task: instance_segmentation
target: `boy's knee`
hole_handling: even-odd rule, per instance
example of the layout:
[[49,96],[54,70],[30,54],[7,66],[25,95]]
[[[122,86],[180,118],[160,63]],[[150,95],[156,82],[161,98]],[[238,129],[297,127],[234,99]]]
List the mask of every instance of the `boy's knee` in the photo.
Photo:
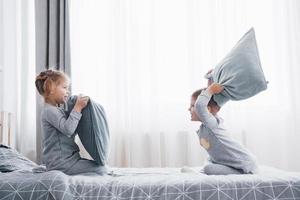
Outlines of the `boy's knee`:
[[216,171],[215,167],[210,164],[206,165],[205,165],[203,169],[203,172],[208,175],[216,175]]
[[223,175],[238,174],[242,174],[241,170],[235,169],[231,167],[223,165],[215,164],[209,164],[205,166],[204,166],[203,170],[205,174],[210,175]]

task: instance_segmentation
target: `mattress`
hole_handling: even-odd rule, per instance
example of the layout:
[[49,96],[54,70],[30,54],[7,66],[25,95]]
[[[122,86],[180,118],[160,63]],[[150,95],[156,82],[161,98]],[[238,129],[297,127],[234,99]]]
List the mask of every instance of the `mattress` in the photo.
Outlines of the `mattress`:
[[288,172],[267,167],[261,167],[260,173],[255,175],[244,175],[210,176],[198,173],[181,173],[179,168],[113,168],[113,175],[101,176],[94,174],[89,174],[69,176],[59,171],[51,171],[40,173],[36,173],[20,170],[8,173],[0,173],[0,199],[14,200],[19,199],[62,199],[66,200],[77,199],[99,199],[103,200],[114,199],[130,199],[134,200],[145,199],[168,199],[173,200],[177,199],[224,200],[228,199],[251,200],[273,199],[280,200],[293,200],[300,199],[300,173],[292,172]]

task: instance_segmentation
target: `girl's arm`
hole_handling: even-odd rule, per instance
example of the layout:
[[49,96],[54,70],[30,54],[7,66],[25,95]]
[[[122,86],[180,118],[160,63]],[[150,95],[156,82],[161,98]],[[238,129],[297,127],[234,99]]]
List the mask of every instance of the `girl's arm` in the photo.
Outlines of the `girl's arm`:
[[64,113],[64,112],[60,110],[55,107],[50,107],[52,108],[48,110],[46,117],[47,121],[53,126],[57,129],[64,134],[69,137],[74,134],[75,131],[78,125],[80,119],[82,115],[81,113],[82,109],[86,106],[89,100],[89,98],[85,96],[79,95],[77,98],[75,105],[68,118],[67,119]]
[[45,114],[45,120],[54,127],[62,133],[67,136],[70,137],[73,135],[78,125],[80,119],[82,115],[81,113],[76,111],[73,109],[70,114],[68,118],[66,118],[66,117],[62,110],[59,110],[59,109],[55,107],[48,108]]

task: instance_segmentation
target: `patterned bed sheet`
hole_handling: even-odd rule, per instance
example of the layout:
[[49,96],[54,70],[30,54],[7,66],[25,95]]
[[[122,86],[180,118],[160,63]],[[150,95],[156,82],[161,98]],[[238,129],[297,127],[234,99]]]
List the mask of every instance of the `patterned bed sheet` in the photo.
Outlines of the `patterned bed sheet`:
[[256,175],[239,175],[217,176],[208,176],[203,174],[185,173],[181,173],[179,168],[113,168],[114,176],[100,176],[93,174],[70,176],[58,171],[52,171],[40,173],[35,173],[27,171],[16,171],[8,173],[0,173],[0,200],[9,200],[30,199],[34,200],[53,199],[65,200],[82,199],[117,200],[130,199],[135,200],[156,199],[173,200],[177,199],[219,200],[261,200],[265,199],[280,200],[293,200],[300,199],[300,173],[292,172],[287,172],[267,167],[262,167],[260,173]]

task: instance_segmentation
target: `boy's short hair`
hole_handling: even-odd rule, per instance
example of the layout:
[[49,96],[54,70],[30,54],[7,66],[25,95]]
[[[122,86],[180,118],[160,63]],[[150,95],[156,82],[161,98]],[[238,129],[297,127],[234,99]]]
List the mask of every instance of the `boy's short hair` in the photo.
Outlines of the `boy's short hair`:
[[[203,88],[198,90],[197,89],[194,93],[193,91],[192,97],[196,100],[198,97],[202,92],[203,91],[207,89],[208,88]],[[208,106],[214,107],[218,107],[216,108],[220,109],[220,106],[214,101],[213,96],[212,96],[208,104]]]

